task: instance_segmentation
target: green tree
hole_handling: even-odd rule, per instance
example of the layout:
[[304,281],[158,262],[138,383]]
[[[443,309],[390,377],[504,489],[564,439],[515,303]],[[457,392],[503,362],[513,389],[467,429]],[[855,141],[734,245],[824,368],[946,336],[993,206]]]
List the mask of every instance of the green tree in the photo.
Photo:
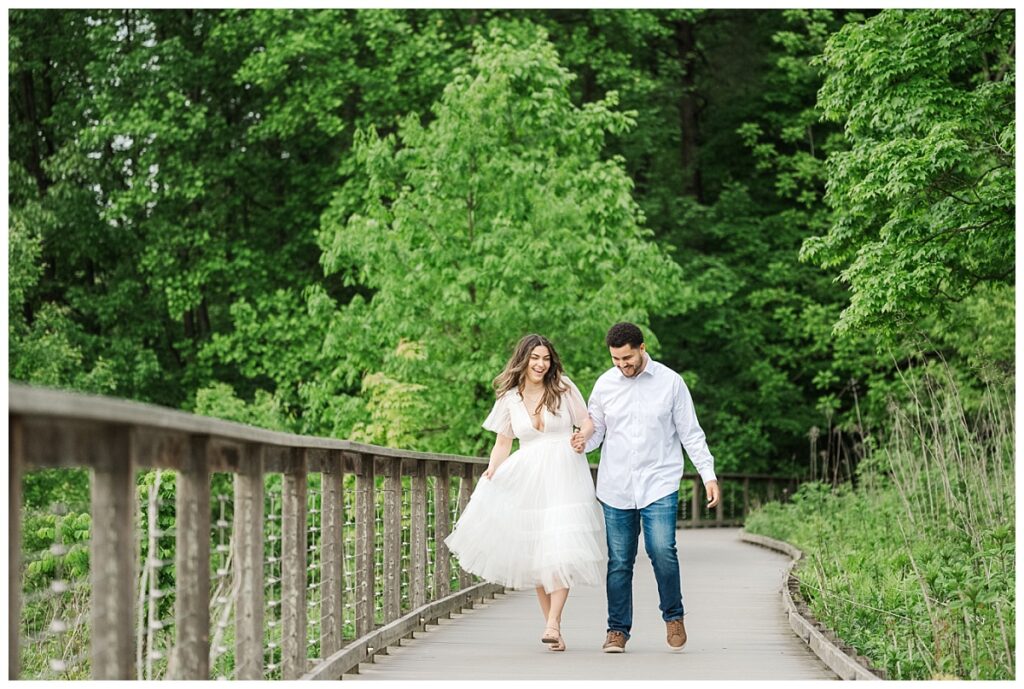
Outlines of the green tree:
[[90,207],[81,200],[90,192],[76,193],[60,183],[56,157],[63,140],[73,132],[75,109],[59,94],[78,87],[83,65],[91,56],[84,22],[67,12],[42,13],[13,10],[10,17],[10,69],[9,88],[10,130],[8,266],[9,362],[11,379],[56,387],[69,386],[94,392],[109,392],[117,386],[117,374],[109,365],[109,358],[87,358],[83,329],[62,287],[55,288],[53,276],[62,272],[79,248],[65,256],[55,256],[52,247],[59,243],[68,218],[80,214],[79,228],[90,226]]
[[[32,219],[27,229],[40,240],[39,263],[45,267],[22,310],[29,328],[36,322],[39,303],[50,303],[74,322],[72,343],[85,370],[103,365],[111,372],[104,392],[178,406],[187,397],[195,379],[194,352],[217,323],[218,280],[224,276],[236,287],[240,282],[229,270],[231,229],[223,185],[230,162],[230,120],[219,108],[232,96],[221,91],[233,60],[222,54],[203,52],[212,14],[98,9],[94,11],[19,11],[12,14],[12,37],[20,48],[11,66],[11,128],[30,133],[12,149],[12,177],[19,168],[29,172],[35,187],[12,199],[12,215]],[[63,386],[84,387],[76,376],[68,376]]]
[[[831,32],[845,20],[829,10],[793,10],[782,13],[715,15],[698,24],[699,48],[707,58],[694,63],[698,93],[706,102],[707,120],[701,119],[703,146],[733,164],[707,162],[703,167],[707,201],[681,198],[676,202],[675,226],[665,238],[678,248],[679,262],[704,295],[700,307],[674,317],[658,319],[656,327],[669,344],[666,357],[694,383],[694,394],[706,409],[701,419],[726,468],[750,471],[803,471],[806,466],[808,430],[823,425],[836,400],[829,400],[824,410],[818,398],[835,394],[847,378],[828,376],[836,355],[830,328],[846,297],[822,270],[799,263],[798,252],[804,239],[828,227],[828,214],[823,202],[825,157],[841,143],[841,133],[819,124],[814,101],[823,76],[811,64]],[[738,33],[748,38],[749,49],[737,54],[735,41],[727,38]]]
[[852,296],[837,325],[838,332],[869,329],[893,338],[928,325],[922,322],[936,316],[955,329],[968,326],[950,319],[956,304],[983,289],[1005,292],[1014,282],[1014,165],[1014,15],[1011,10],[887,10],[865,22],[848,25],[830,38],[822,59],[827,76],[819,97],[824,116],[843,125],[850,148],[829,158],[828,201],[835,213],[829,232],[806,242],[802,255],[825,268],[838,269]]
[[479,424],[493,400],[488,382],[498,373],[518,337],[528,331],[544,332],[560,347],[568,372],[588,384],[607,363],[601,335],[619,317],[646,323],[652,310],[681,310],[692,295],[677,266],[651,242],[621,159],[601,157],[606,133],[624,131],[632,122],[630,114],[614,111],[615,95],[577,108],[568,97],[569,75],[543,31],[526,22],[491,23],[487,35],[476,40],[470,67],[456,70],[425,127],[415,112],[403,120],[396,135],[360,134],[355,150],[363,173],[350,182],[364,196],[361,212],[345,218],[348,196],[340,193],[338,207],[325,214],[321,237],[325,267],[374,290],[368,301],[358,298],[335,314],[324,350],[331,353],[340,344],[347,369],[362,371],[373,415],[358,431],[367,441],[386,437],[388,427],[404,426],[403,436],[420,449],[479,452],[485,442]]

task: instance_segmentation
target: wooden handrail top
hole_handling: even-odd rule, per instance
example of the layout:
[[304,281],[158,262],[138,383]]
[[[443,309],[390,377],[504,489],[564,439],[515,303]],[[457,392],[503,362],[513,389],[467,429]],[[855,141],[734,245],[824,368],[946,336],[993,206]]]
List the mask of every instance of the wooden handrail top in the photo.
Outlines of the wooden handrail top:
[[[801,481],[805,480],[798,476],[789,476],[765,474],[753,474],[733,472],[716,472],[716,477],[720,480],[741,480],[745,479],[762,480],[767,480],[779,482],[794,481]],[[682,480],[701,480],[698,473],[684,472],[682,476]]]
[[146,403],[39,387],[9,382],[9,415],[61,419],[150,428],[158,430],[209,436],[244,443],[254,443],[281,447],[338,450],[373,456],[467,463],[487,463],[487,458],[410,451],[360,443],[348,440],[302,435],[268,430],[244,424],[189,413]]
[[[285,448],[303,448],[323,450],[338,450],[372,456],[462,463],[487,464],[488,458],[412,451],[360,443],[348,440],[292,434],[194,414],[146,403],[9,382],[9,414],[17,416],[69,420],[137,427],[179,433],[204,435],[234,442],[253,443]],[[746,479],[776,481],[800,481],[799,477],[779,476],[720,471],[717,475],[720,480],[739,481]],[[681,480],[701,480],[697,473],[684,472]]]

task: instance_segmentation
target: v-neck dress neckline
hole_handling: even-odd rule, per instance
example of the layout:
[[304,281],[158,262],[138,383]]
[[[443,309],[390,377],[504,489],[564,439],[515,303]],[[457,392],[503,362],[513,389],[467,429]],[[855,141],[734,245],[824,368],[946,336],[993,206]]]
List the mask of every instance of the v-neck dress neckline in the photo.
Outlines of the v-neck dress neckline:
[[539,417],[544,427],[538,429],[533,422],[533,416],[534,416],[526,405],[524,396],[520,393],[517,392],[523,409],[526,413],[530,422],[530,424],[534,431],[540,433],[544,433],[547,427],[547,420],[545,417],[545,412],[547,411],[547,407],[542,405]]

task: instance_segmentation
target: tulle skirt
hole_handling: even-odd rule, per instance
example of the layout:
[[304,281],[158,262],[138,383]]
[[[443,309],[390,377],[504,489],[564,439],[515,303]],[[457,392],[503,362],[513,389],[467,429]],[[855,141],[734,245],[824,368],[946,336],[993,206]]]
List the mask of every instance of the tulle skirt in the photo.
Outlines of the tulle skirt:
[[549,437],[530,441],[513,454],[500,466],[491,479],[481,478],[452,533],[445,541],[463,569],[491,582],[518,589],[542,586],[547,592],[579,585],[601,585],[604,581],[607,563],[603,516],[595,496],[593,482],[585,456],[572,450],[568,434],[553,434]]

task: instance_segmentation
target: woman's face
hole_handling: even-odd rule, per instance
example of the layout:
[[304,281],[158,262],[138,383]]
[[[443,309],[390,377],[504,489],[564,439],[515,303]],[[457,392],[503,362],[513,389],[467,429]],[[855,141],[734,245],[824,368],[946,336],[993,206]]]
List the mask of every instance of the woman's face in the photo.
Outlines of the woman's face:
[[526,376],[529,382],[536,384],[542,383],[544,377],[551,365],[551,357],[548,348],[542,345],[537,345],[531,352],[526,371]]

